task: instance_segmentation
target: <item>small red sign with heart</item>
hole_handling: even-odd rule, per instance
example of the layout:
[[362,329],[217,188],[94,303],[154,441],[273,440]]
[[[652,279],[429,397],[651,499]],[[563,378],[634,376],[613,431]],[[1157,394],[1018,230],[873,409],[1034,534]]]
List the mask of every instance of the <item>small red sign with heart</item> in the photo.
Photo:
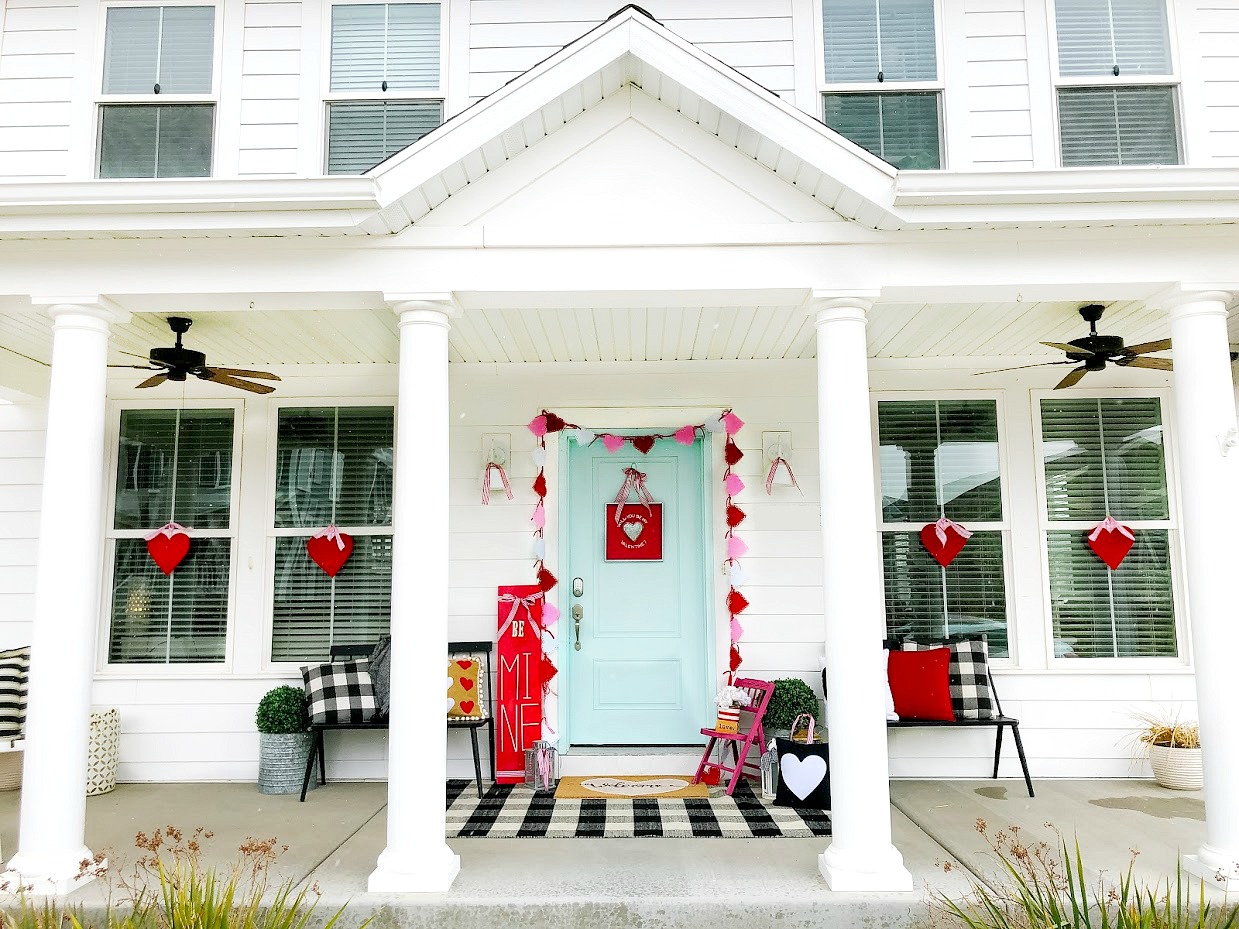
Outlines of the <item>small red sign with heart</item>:
[[962,550],[972,533],[950,519],[941,519],[922,528],[920,536],[923,545],[932,557],[943,567],[948,567]]
[[[663,523],[662,504],[621,504],[611,503],[606,506],[605,521],[605,557],[608,561],[631,560],[661,560],[663,556]],[[617,519],[617,510],[623,510],[619,514]]]
[[1088,545],[1111,570],[1117,570],[1134,545],[1134,531],[1129,527],[1119,524],[1113,517],[1108,517],[1095,527],[1086,537]]
[[340,571],[351,555],[354,545],[353,538],[346,533],[336,532],[334,538],[326,534],[312,536],[307,540],[306,549],[312,560],[330,577],[335,577]]
[[170,575],[186,556],[190,547],[190,537],[182,531],[176,531],[170,534],[161,531],[146,541],[148,552],[164,575]]

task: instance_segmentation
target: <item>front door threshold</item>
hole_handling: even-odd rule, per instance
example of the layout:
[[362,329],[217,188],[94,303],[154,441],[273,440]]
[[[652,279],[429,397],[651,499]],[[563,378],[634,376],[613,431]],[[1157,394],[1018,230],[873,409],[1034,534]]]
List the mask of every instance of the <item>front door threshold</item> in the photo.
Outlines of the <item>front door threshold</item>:
[[561,756],[561,774],[571,776],[627,775],[693,775],[697,768],[704,746],[575,746]]

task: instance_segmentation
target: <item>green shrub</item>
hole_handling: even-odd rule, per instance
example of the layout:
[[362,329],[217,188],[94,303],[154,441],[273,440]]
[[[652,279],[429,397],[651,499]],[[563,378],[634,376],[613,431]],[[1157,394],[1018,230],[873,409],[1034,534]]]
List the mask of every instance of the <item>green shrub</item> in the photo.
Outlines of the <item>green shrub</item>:
[[795,718],[802,713],[809,713],[820,723],[821,707],[818,699],[808,684],[798,678],[787,678],[774,681],[774,689],[763,718],[763,729],[769,731],[790,729]]
[[256,724],[259,732],[273,734],[297,733],[306,731],[310,725],[304,689],[289,685],[284,685],[270,690],[259,702],[256,713]]

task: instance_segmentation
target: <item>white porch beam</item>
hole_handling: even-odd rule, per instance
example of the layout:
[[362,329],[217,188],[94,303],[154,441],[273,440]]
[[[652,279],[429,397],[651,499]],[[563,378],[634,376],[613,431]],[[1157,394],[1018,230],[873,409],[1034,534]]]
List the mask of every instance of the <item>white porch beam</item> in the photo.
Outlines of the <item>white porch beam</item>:
[[54,319],[33,623],[18,850],[8,866],[10,882],[44,893],[65,894],[90,878],[83,874],[82,862],[93,857],[84,843],[89,723],[98,622],[103,514],[106,357],[111,324],[128,320],[128,315],[100,296],[34,298]]
[[446,892],[460,869],[459,857],[446,845],[445,791],[447,738],[443,715],[448,637],[448,331],[457,306],[449,294],[384,295],[399,318],[400,356],[394,477],[391,627],[391,698],[388,771],[387,844],[367,882],[370,892]]
[[1233,531],[1239,520],[1239,455],[1235,401],[1226,324],[1230,292],[1181,290],[1160,301],[1169,314],[1174,351],[1175,434],[1183,510],[1183,541],[1204,775],[1206,840],[1196,855],[1184,856],[1186,870],[1231,893],[1239,889],[1239,798],[1233,789],[1239,782],[1239,730],[1233,722],[1234,657],[1239,651],[1239,625],[1235,624],[1232,581],[1239,550]]
[[866,349],[866,315],[873,303],[864,297],[815,293],[810,305],[816,322],[820,472],[825,602],[825,666],[827,686],[827,718],[831,747],[832,841],[819,858],[819,867],[832,891],[912,891],[912,879],[892,841],[885,700],[885,671],[881,665],[884,631]]

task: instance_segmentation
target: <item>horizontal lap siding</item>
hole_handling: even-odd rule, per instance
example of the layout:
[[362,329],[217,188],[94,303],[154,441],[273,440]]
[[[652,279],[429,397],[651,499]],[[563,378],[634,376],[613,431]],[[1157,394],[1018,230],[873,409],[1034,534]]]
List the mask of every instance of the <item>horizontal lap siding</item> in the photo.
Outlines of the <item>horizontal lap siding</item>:
[[40,0],[12,0],[0,5],[0,143],[0,177],[57,178],[68,175],[70,164],[70,132],[78,11],[75,3]]
[[1025,33],[1026,26],[1023,0],[965,0],[963,16],[966,65],[966,87],[947,87],[946,93],[963,92],[968,94],[969,133],[966,160],[977,169],[986,170],[998,167],[1030,168],[1033,162],[1032,127],[1029,90],[1030,66]]
[[1195,39],[1198,48],[1199,62],[1197,66],[1203,85],[1200,89],[1208,130],[1208,149],[1205,155],[1207,162],[1216,165],[1239,165],[1239,0],[1209,0],[1201,3],[1194,15],[1199,31]]
[[32,404],[0,404],[0,643],[5,647],[29,644],[32,630],[37,537],[41,502],[41,478],[45,439],[45,416],[43,410]]
[[[651,0],[641,5],[671,31],[773,91],[790,98],[794,91],[792,0],[666,0]],[[622,5],[608,0],[481,0],[472,0],[470,7],[470,95],[474,100],[490,93],[604,21]]]
[[298,148],[301,135],[302,104],[301,97],[303,62],[301,52],[302,2],[246,2],[244,14],[238,169],[239,175],[295,176],[298,169]]

